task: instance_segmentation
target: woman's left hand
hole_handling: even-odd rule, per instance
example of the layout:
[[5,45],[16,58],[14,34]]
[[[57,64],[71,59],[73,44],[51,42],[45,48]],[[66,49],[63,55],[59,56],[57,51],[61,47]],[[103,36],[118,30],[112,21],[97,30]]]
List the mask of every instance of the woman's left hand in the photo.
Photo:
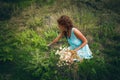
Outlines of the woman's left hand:
[[77,48],[73,50],[75,51],[76,52],[80,49]]

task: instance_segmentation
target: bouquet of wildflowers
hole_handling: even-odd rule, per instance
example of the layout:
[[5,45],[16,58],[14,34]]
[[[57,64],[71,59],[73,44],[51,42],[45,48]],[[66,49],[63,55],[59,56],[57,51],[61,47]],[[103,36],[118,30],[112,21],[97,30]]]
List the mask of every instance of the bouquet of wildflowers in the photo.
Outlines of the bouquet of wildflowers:
[[57,65],[60,66],[69,65],[73,63],[75,61],[81,61],[82,59],[78,56],[76,51],[72,50],[70,50],[66,47],[62,48],[61,46],[60,49],[56,51],[56,53],[54,54],[59,55],[59,60]]

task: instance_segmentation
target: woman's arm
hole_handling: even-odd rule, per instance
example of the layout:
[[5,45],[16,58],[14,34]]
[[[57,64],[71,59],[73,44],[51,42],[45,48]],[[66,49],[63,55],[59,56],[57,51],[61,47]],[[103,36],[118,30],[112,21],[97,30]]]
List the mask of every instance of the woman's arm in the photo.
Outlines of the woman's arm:
[[61,39],[64,34],[62,31],[52,42],[47,45],[48,46],[49,46],[57,42]]
[[74,32],[75,36],[76,35],[78,39],[82,40],[82,44],[77,48],[74,50],[77,51],[81,48],[85,46],[88,42],[84,35],[77,29],[75,27]]

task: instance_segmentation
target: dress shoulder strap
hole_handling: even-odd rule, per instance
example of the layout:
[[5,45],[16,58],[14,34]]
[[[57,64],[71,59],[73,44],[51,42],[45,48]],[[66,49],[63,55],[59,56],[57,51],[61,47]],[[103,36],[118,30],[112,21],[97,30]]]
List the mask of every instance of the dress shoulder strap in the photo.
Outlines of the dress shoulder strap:
[[74,33],[74,29],[76,28],[72,28],[72,33]]

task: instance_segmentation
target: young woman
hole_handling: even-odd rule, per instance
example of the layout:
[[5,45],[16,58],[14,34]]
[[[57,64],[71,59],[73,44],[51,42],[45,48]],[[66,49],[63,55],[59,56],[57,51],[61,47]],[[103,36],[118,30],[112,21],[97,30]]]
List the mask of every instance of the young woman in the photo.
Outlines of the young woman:
[[74,27],[72,21],[68,16],[64,15],[62,16],[57,20],[59,28],[61,32],[49,45],[48,43],[48,46],[52,45],[52,44],[57,42],[58,41],[63,37],[61,36],[65,36],[67,38],[68,42],[70,45],[69,49],[72,50],[76,51],[79,57],[84,59],[88,59],[92,58],[92,53],[87,43],[88,43],[87,39],[85,37],[78,29]]

